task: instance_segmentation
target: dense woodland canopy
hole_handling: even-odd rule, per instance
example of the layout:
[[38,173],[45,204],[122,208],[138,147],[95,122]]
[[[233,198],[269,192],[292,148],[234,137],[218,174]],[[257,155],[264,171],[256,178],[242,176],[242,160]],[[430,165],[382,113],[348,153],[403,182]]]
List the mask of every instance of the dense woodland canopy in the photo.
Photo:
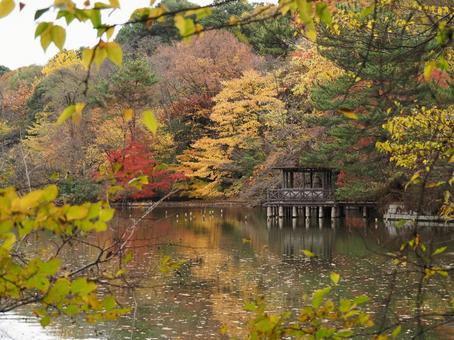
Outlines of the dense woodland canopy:
[[[262,198],[267,186],[277,185],[277,179],[270,169],[278,164],[298,164],[334,167],[341,171],[337,195],[342,199],[399,200],[406,196],[402,186],[408,178],[375,147],[375,142],[384,140],[388,133],[382,126],[386,121],[420,108],[433,107],[452,111],[452,50],[448,45],[438,48],[438,65],[427,80],[424,76],[424,61],[431,58],[429,45],[440,39],[411,17],[424,16],[417,8],[401,8],[386,4],[371,12],[346,4],[339,4],[331,25],[318,25],[317,45],[298,34],[298,25],[290,15],[237,27],[211,30],[184,42],[170,18],[149,27],[137,24],[124,25],[116,38],[125,52],[124,65],[119,68],[106,64],[92,74],[88,82],[88,92],[80,51],[62,51],[42,67],[34,65],[13,70],[2,67],[0,84],[1,98],[0,112],[2,156],[0,171],[2,182],[23,189],[56,182],[69,200],[95,199],[103,190],[103,176],[97,176],[100,166],[109,164],[109,155],[139,144],[146,153],[142,156],[170,173],[180,173],[181,196],[198,198],[229,197]],[[254,5],[237,1],[215,8],[212,15],[202,19],[205,26],[213,27],[231,17],[253,9]],[[87,102],[86,113],[78,120],[57,127],[55,123],[63,108],[79,102]],[[160,125],[157,135],[151,136],[137,123],[140,112],[147,108],[153,109],[157,114]],[[192,6],[188,1],[163,1],[171,11]],[[441,204],[440,198],[432,198],[431,209],[438,209]],[[445,16],[447,7],[440,7],[434,15]]]

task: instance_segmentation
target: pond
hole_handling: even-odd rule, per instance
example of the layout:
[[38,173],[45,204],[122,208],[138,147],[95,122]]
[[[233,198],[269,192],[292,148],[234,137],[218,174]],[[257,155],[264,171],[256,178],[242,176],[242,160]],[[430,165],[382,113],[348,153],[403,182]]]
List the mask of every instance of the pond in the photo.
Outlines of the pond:
[[[348,211],[346,218],[334,220],[295,219],[267,221],[265,212],[261,209],[235,208],[158,208],[141,222],[131,242],[134,257],[129,269],[130,275],[138,280],[143,287],[133,291],[118,291],[120,302],[138,306],[133,314],[113,322],[94,325],[59,318],[44,330],[32,315],[31,306],[3,316],[0,320],[0,339],[221,339],[219,328],[225,324],[231,334],[243,339],[249,315],[243,308],[245,303],[258,296],[264,296],[270,311],[297,310],[302,306],[304,296],[329,283],[329,272],[336,271],[342,276],[339,294],[348,296],[366,293],[374,302],[368,305],[369,311],[375,315],[387,292],[388,283],[389,259],[381,255],[384,249],[394,249],[400,245],[399,238],[407,231],[384,223],[372,216],[365,220],[355,211]],[[118,211],[109,231],[97,236],[98,244],[107,244],[144,213],[142,208]],[[438,246],[446,245],[454,250],[454,228],[446,227],[426,230]],[[160,261],[167,255],[186,262],[176,273],[164,274],[158,270]],[[396,290],[400,303],[394,303],[394,312],[404,315],[410,313],[408,304],[401,302],[409,299],[403,284],[400,292]],[[90,250],[81,247],[66,255],[68,259],[91,257]],[[432,298],[428,295],[434,308],[447,303],[448,297],[442,294]],[[452,328],[447,327],[435,334],[434,338],[450,338]],[[301,253],[306,248],[318,256],[310,260]],[[454,264],[454,253],[447,252],[443,260]]]

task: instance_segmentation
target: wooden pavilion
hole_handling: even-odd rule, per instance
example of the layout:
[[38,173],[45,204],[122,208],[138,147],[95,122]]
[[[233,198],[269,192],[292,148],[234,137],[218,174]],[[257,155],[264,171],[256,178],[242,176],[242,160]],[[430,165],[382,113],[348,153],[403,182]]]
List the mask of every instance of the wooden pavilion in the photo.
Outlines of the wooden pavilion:
[[267,215],[269,218],[290,216],[295,218],[299,216],[303,216],[307,217],[316,216],[322,218],[329,213],[333,217],[340,217],[346,205],[362,206],[363,210],[363,216],[367,216],[367,207],[373,204],[370,202],[341,202],[336,200],[335,195],[337,177],[339,172],[335,168],[287,166],[273,168],[276,170],[280,170],[282,174],[282,183],[281,188],[271,189],[267,190],[267,199],[263,206],[267,207]]

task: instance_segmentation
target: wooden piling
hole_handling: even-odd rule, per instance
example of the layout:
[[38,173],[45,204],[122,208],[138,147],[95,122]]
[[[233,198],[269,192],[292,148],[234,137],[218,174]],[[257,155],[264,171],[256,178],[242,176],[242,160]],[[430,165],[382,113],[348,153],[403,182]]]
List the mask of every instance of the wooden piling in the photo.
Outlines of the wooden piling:
[[292,208],[292,218],[296,218],[298,217],[298,213],[297,208],[298,207],[294,206]]
[[271,206],[268,206],[267,209],[267,217],[268,219],[272,217],[273,215],[272,209],[273,210]]

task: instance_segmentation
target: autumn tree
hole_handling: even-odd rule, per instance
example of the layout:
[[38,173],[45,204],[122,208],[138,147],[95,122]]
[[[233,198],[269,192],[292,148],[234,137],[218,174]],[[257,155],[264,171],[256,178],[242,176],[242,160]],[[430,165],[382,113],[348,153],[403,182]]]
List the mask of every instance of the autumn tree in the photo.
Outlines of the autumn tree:
[[136,141],[131,141],[126,147],[117,150],[113,150],[107,153],[107,165],[101,169],[99,175],[108,181],[113,181],[114,187],[119,187],[119,191],[114,191],[110,198],[115,200],[124,199],[149,199],[169,191],[174,183],[185,178],[179,173],[175,173],[159,167],[146,145]]
[[[452,188],[454,181],[452,170],[452,164],[454,160],[454,122],[452,118],[454,108],[452,105],[444,108],[432,107],[433,108],[419,107],[413,108],[408,114],[394,117],[383,126],[390,135],[389,139],[383,142],[377,142],[377,149],[390,155],[390,160],[395,163],[398,168],[404,169],[409,182],[406,186],[413,185],[424,191],[424,201],[420,201],[418,206],[413,207],[415,211],[423,212],[432,209],[440,211],[442,216],[448,220],[454,218],[454,206],[452,196]],[[432,191],[438,191],[438,195],[428,195]],[[412,195],[419,195],[412,186]],[[440,191],[445,193],[440,196]]]
[[259,65],[259,58],[254,54],[249,46],[238,41],[233,34],[225,31],[206,32],[203,36],[196,37],[188,43],[180,42],[173,46],[165,46],[159,49],[158,53],[151,58],[158,77],[160,117],[165,124],[165,128],[173,135],[177,144],[177,150],[180,152],[193,142],[203,135],[209,133],[209,117],[210,109],[213,104],[212,98],[222,89],[222,82],[241,76],[243,71],[255,68]]
[[186,151],[178,158],[186,172],[187,176],[194,179],[192,194],[199,196],[217,196],[224,192],[235,191],[235,186],[250,175],[254,167],[264,159],[266,153],[274,142],[273,129],[279,127],[285,119],[285,104],[278,99],[278,91],[271,76],[263,76],[254,71],[248,71],[240,78],[224,82],[224,88],[214,99],[215,104],[210,115],[210,119],[213,123],[212,131],[213,137],[204,137],[192,144],[190,149]]
[[47,76],[52,73],[58,70],[63,68],[67,68],[77,66],[82,66],[80,57],[76,51],[72,50],[63,50],[55,55],[54,57],[49,60],[47,64],[43,67],[42,72],[45,76]]

